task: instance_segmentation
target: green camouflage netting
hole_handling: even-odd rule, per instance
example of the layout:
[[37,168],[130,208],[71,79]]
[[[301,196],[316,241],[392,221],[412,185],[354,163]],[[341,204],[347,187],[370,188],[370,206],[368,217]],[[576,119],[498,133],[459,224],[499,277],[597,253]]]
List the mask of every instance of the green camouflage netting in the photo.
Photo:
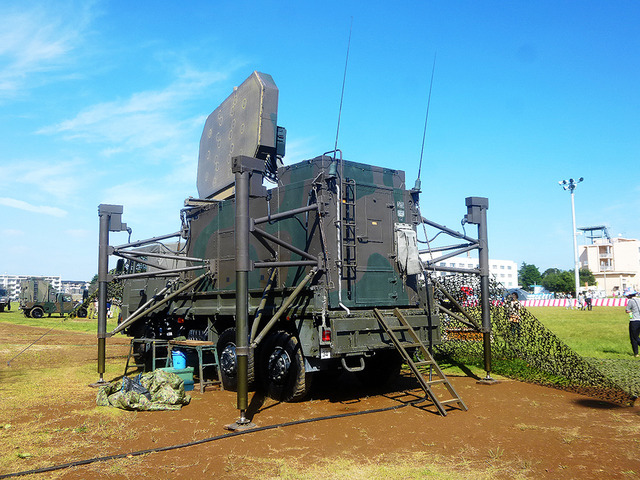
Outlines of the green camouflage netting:
[[147,389],[150,395],[150,401],[144,394],[131,390],[126,392],[122,391],[122,381],[99,388],[96,402],[98,406],[110,406],[130,410],[156,411],[161,410],[179,410],[183,405],[187,405],[190,401],[190,396],[185,393],[183,380],[176,374],[156,369],[154,372],[145,373],[140,376],[140,384]]
[[[497,373],[523,380],[557,387],[624,405],[633,404],[636,397],[634,393],[603,373],[592,363],[577,354],[523,307],[508,301],[503,286],[492,280],[490,288],[491,320],[492,325],[491,342],[493,370]],[[441,313],[443,343],[434,350],[441,360],[451,359],[454,363],[474,363],[482,366],[483,352],[482,334],[445,313]],[[433,278],[459,303],[478,325],[482,323],[479,303],[480,287],[479,276],[457,274]],[[457,310],[440,290],[435,288],[436,301],[451,311]]]

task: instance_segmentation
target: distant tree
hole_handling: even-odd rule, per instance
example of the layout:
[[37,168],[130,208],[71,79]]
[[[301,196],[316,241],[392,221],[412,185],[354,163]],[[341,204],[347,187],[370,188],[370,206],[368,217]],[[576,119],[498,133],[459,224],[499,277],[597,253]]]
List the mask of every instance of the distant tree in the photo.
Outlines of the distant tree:
[[538,267],[532,264],[527,264],[523,262],[520,269],[518,273],[518,281],[522,288],[526,290],[532,285],[536,284],[540,284],[542,277],[539,271]]
[[[123,290],[123,284],[121,280],[115,280],[107,283],[107,294],[108,300],[117,299],[121,299]],[[98,288],[98,275],[96,274],[92,279],[89,285],[89,295],[93,294]],[[117,274],[116,269],[111,269],[108,273],[113,275]]]
[[[555,268],[550,268],[545,271],[542,276],[542,284],[544,288],[552,292],[570,292],[575,295],[575,270],[562,270]],[[582,287],[587,283],[593,286],[596,282],[595,278],[590,270],[585,268],[579,271],[579,282]]]
[[98,286],[98,276],[99,275],[95,274],[90,282],[88,290],[89,290],[89,294],[92,294],[97,290]]
[[551,274],[556,274],[561,273],[561,270],[557,268],[549,268],[542,273],[542,277],[543,279],[547,276]]
[[574,274],[570,271],[564,271],[557,269],[553,270],[557,270],[547,273],[542,280],[542,284],[547,291],[554,292],[571,292],[575,294]]
[[595,285],[596,284],[596,280],[592,272],[587,268],[584,268],[579,270],[579,281],[581,286],[585,286],[585,284],[591,285]]

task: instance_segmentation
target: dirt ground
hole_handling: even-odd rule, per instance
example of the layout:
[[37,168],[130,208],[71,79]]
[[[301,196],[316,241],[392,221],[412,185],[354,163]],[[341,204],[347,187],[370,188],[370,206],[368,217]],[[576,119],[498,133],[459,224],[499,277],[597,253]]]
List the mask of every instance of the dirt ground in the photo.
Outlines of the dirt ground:
[[[415,381],[405,374],[391,389],[367,390],[350,375],[343,375],[336,380],[315,385],[310,400],[295,404],[278,403],[251,393],[250,413],[258,428],[293,421],[392,407],[396,409],[252,432],[164,452],[88,464],[28,477],[73,479],[88,478],[303,478],[286,474],[292,465],[302,471],[343,458],[351,466],[378,464],[402,465],[435,463],[460,472],[489,472],[489,478],[552,478],[556,479],[635,478],[640,474],[640,407],[621,407],[571,393],[505,379],[493,385],[480,385],[475,378],[459,376],[449,378],[468,407],[468,411],[453,409],[443,418],[429,407],[402,406],[422,395]],[[1,411],[0,425],[11,424],[11,429],[0,429],[1,456],[5,459],[0,475],[74,461],[192,442],[229,433],[223,428],[237,419],[236,394],[210,387],[201,395],[196,384],[191,403],[178,412],[105,412],[105,407],[95,407],[96,390],[80,382],[63,404],[42,402]],[[36,377],[37,369],[86,364],[96,372],[96,335],[54,331],[7,366],[8,360],[47,330],[0,323],[0,396],[10,400],[13,388],[28,376]],[[109,340],[107,381],[118,377],[124,368],[129,339],[120,337]],[[7,457],[30,447],[24,444],[25,435],[32,442],[30,458],[6,461]],[[324,478],[347,478],[338,466]]]

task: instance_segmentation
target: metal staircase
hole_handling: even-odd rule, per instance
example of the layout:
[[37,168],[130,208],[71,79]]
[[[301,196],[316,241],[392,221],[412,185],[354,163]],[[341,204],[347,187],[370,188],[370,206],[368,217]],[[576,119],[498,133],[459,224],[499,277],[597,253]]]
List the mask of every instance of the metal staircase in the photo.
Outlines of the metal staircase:
[[[394,344],[396,348],[407,364],[428,398],[436,407],[441,416],[447,416],[446,406],[458,407],[466,411],[467,407],[455,390],[415,331],[398,308],[394,309],[393,314],[400,322],[400,326],[390,326],[380,309],[374,308],[374,313],[376,318]],[[408,353],[407,349],[417,349],[423,359],[419,361],[414,361],[412,355]],[[429,366],[428,378],[425,378],[424,373],[418,368]],[[439,386],[444,388],[438,388],[438,395],[433,388]]]

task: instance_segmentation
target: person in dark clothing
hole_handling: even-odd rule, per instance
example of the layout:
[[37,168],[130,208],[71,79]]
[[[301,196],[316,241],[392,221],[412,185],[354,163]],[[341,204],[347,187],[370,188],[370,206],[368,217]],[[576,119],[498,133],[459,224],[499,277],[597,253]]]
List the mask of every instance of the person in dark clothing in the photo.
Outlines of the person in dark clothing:
[[639,356],[638,348],[640,343],[640,303],[636,297],[637,293],[635,290],[631,290],[626,294],[628,301],[625,312],[630,315],[629,328],[630,339],[633,352],[635,357]]

